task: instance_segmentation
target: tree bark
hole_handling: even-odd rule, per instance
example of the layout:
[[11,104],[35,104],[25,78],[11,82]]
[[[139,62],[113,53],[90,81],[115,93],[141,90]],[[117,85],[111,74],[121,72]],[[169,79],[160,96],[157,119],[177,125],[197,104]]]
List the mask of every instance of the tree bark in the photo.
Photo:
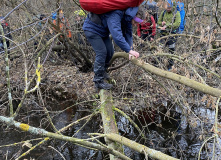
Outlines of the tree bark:
[[[101,107],[100,109],[102,117],[103,125],[104,129],[104,133],[107,134],[113,133],[114,134],[118,134],[118,129],[116,124],[115,117],[113,109],[114,107],[112,101],[112,96],[110,91],[104,90],[102,89],[100,92]],[[105,138],[105,140],[109,147],[122,153],[123,153],[123,148],[121,144],[114,141],[110,141],[109,139]],[[110,155],[110,160],[118,160],[119,158],[111,154]]]
[[[221,90],[216,88],[211,87],[207,85],[205,85],[194,80],[188,78],[184,76],[179,75],[171,72],[160,69],[151,65],[147,63],[146,63],[140,59],[132,58],[131,61],[134,64],[144,69],[145,71],[150,72],[154,74],[165,78],[170,79],[179,83],[183,84],[199,91],[216,97],[221,97]],[[116,52],[111,60],[110,65],[116,58],[121,57],[122,57],[126,59],[129,59],[129,57],[128,53],[122,52]]]
[[106,137],[111,140],[122,144],[138,152],[146,155],[152,158],[160,160],[179,160],[176,158],[174,158],[163,153],[159,151],[157,151],[153,149],[151,149],[145,146],[138,143],[136,143],[136,142],[124,137],[117,134],[107,134]]
[[112,149],[113,148],[106,147],[103,145],[101,145],[87,141],[87,140],[75,138],[58,134],[56,133],[49,132],[43,129],[30,126],[27,124],[22,123],[14,121],[13,118],[3,117],[5,116],[0,116],[0,122],[6,123],[7,125],[12,126],[13,126],[20,129],[24,131],[26,131],[32,134],[41,136],[45,136],[56,139],[63,140],[69,142],[86,147],[92,149],[97,149],[105,152],[110,153],[116,156],[117,157],[119,157],[124,160],[131,160],[131,159],[121,153],[117,151]]

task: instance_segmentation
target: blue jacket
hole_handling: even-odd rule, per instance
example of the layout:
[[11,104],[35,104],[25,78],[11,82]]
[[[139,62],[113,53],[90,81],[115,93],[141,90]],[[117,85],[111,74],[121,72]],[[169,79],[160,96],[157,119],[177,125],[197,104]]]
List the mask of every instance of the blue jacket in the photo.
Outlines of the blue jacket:
[[102,25],[99,25],[92,22],[88,16],[86,20],[85,21],[83,26],[83,30],[92,32],[101,36],[102,37],[104,37],[109,36],[109,32],[112,35],[113,39],[118,46],[124,51],[128,53],[131,49],[133,41],[132,36],[132,22],[131,24],[132,19],[136,16],[138,9],[138,7],[132,7],[123,11],[121,10],[117,10],[102,14],[103,15],[99,15],[100,18],[102,22]]

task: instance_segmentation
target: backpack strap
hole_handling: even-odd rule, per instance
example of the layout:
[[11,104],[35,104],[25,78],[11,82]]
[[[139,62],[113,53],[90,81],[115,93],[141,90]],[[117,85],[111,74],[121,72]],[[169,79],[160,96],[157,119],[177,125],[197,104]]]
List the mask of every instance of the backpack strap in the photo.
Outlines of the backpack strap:
[[96,24],[101,25],[102,25],[102,21],[99,15],[91,12],[89,12],[88,16],[91,21]]
[[162,16],[162,20],[165,14],[166,10],[165,9]]

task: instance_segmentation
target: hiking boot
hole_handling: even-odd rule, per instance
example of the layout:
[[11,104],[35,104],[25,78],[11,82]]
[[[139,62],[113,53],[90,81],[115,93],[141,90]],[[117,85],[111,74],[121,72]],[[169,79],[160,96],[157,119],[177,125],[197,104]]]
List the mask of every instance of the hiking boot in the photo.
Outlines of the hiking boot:
[[104,79],[108,81],[111,79],[108,73],[105,71],[104,74]]
[[95,87],[99,89],[103,89],[108,90],[112,88],[114,86],[111,84],[107,83],[103,81],[97,81],[99,82],[95,82]]

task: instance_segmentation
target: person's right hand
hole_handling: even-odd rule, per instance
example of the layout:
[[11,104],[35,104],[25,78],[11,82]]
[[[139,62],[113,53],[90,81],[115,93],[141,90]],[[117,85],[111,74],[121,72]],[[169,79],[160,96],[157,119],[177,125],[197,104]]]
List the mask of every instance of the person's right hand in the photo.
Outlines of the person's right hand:
[[137,59],[139,57],[139,53],[135,51],[131,50],[129,52],[129,60],[131,60],[132,56],[135,56]]
[[166,23],[164,20],[162,23],[162,25],[163,27]]

